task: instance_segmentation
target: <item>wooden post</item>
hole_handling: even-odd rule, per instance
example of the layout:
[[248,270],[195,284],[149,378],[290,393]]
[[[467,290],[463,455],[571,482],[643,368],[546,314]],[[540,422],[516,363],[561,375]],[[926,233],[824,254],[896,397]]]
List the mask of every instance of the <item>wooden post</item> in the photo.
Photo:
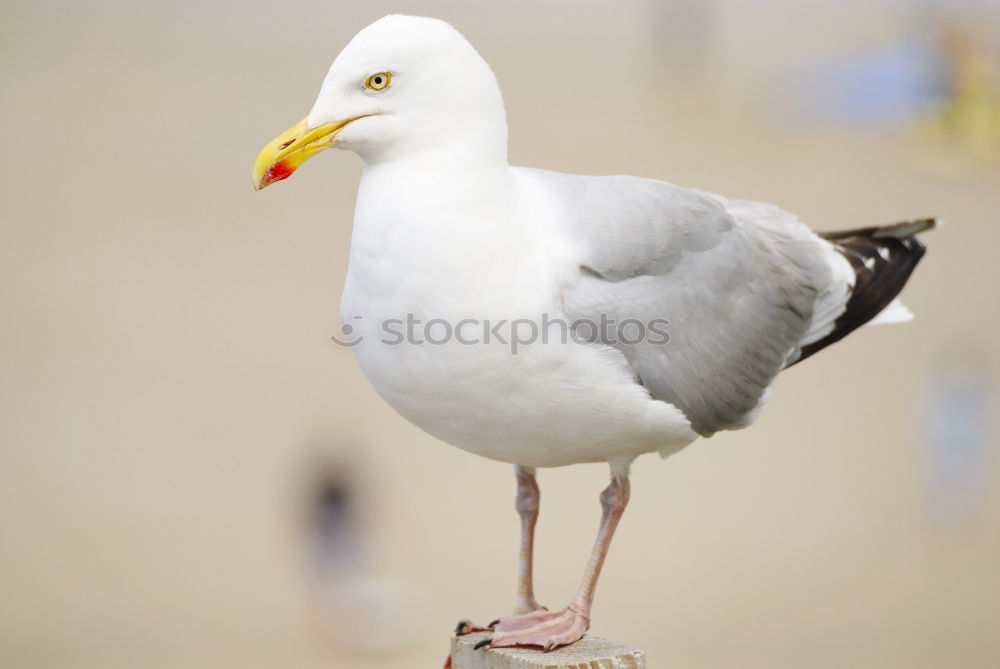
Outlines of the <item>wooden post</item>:
[[644,651],[588,635],[576,643],[546,653],[539,650],[506,648],[473,650],[474,645],[490,633],[482,632],[452,638],[451,653],[453,669],[646,669]]

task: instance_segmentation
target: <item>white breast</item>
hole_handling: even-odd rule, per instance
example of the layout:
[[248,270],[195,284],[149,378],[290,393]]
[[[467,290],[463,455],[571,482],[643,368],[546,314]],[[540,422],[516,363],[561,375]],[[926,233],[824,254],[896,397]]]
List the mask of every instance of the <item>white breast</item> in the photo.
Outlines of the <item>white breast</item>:
[[[682,414],[668,404],[652,401],[644,389],[634,381],[621,355],[612,348],[574,342],[569,335],[557,295],[563,274],[578,268],[557,254],[564,247],[546,230],[516,215],[516,200],[504,204],[467,202],[449,209],[449,217],[422,215],[422,197],[369,201],[363,179],[341,316],[363,340],[353,348],[361,367],[380,395],[404,417],[445,442],[487,457],[529,466],[557,466],[658,450],[695,438]],[[549,338],[543,343],[540,329],[544,317],[550,321]],[[439,194],[430,193],[430,210],[441,212]],[[462,342],[455,337],[455,328],[461,323]],[[513,344],[515,335],[532,343]]]

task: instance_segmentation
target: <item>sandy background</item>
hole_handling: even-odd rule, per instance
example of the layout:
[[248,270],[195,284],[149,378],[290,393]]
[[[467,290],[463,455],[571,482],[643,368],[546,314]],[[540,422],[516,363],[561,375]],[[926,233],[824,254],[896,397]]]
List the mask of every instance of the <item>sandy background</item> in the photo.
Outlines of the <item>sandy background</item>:
[[[348,351],[333,345],[360,161],[348,153],[329,152],[282,185],[255,194],[248,174],[259,147],[308,112],[329,62],[357,30],[390,10],[435,15],[455,22],[494,67],[504,90],[511,124],[511,162],[586,173],[631,173],[781,204],[821,230],[935,214],[949,226],[926,237],[931,251],[904,293],[916,323],[863,331],[784,375],[758,426],[699,443],[666,462],[646,457],[634,467],[633,496],[599,587],[592,633],[647,648],[651,667],[995,667],[1000,665],[1000,471],[996,432],[951,492],[939,490],[934,454],[946,448],[926,433],[944,377],[965,365],[985,386],[986,417],[994,416],[1000,316],[997,299],[1000,192],[996,166],[891,132],[793,127],[769,92],[789,65],[845,51],[878,48],[906,28],[905,3],[719,2],[705,15],[658,11],[649,3],[269,2],[0,2],[0,117],[5,155],[0,173],[0,666],[21,668],[439,667],[459,616],[487,621],[508,611],[512,602],[517,528],[509,467],[464,454],[431,439],[393,414],[370,389]],[[561,607],[575,588],[596,527],[603,466],[543,471],[537,587],[542,602]],[[352,480],[362,555],[345,573],[310,562],[308,515],[311,485],[328,468]]]

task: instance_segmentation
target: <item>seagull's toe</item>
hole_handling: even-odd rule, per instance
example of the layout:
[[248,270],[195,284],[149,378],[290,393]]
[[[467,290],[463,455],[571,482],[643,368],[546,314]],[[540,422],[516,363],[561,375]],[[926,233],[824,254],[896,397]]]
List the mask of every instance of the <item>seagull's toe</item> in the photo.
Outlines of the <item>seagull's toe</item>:
[[492,625],[485,627],[479,626],[467,619],[463,619],[458,622],[454,631],[455,636],[463,636],[472,633],[477,632],[492,631],[493,627]]
[[533,627],[543,622],[554,619],[562,615],[562,611],[551,612],[543,608],[539,608],[532,611],[513,615],[508,617],[499,619],[489,625],[496,632],[500,634],[519,631]]
[[[547,651],[576,642],[583,637],[589,627],[589,616],[571,607],[563,611],[553,613],[545,611],[534,612],[523,616],[515,616],[500,623],[497,627],[494,635],[487,640],[490,647],[505,647],[524,646],[539,647]],[[508,620],[514,620],[511,625],[501,630]],[[533,625],[526,616],[535,616]]]

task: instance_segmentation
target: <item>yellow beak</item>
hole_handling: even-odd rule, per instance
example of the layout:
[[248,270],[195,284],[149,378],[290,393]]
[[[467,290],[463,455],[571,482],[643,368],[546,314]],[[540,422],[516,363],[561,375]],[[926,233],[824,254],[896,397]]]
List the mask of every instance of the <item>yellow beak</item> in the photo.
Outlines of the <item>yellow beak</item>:
[[273,183],[287,178],[302,164],[312,156],[334,145],[336,132],[359,117],[322,125],[315,128],[309,128],[305,118],[267,144],[259,154],[254,164],[253,175],[254,187],[259,190]]

